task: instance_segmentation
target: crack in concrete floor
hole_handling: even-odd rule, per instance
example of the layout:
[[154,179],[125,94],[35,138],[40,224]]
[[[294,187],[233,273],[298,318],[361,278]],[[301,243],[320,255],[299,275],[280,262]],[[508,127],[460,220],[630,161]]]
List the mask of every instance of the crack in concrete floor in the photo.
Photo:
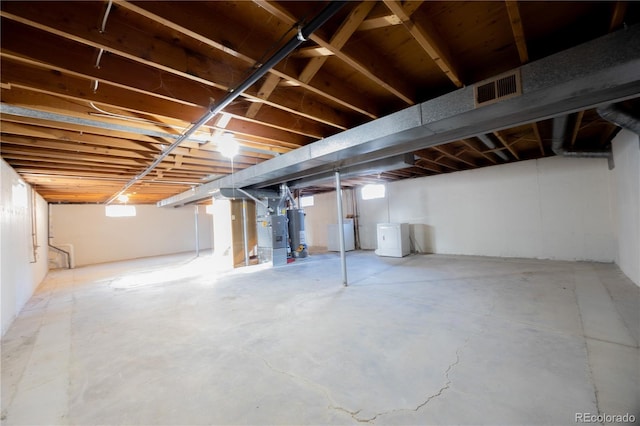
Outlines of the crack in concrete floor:
[[440,388],[437,392],[431,395],[423,402],[415,408],[405,408],[395,409],[379,413],[372,417],[367,419],[358,418],[357,415],[361,410],[350,414],[355,420],[361,423],[372,423],[380,417],[398,412],[409,411],[417,412],[434,399],[440,397],[445,390],[449,389],[451,382],[449,375],[451,371],[460,361],[460,352],[468,344],[468,339],[464,345],[456,350],[456,360],[448,366],[444,374],[447,381],[444,386]]
[[447,382],[437,392],[431,395],[423,402],[415,408],[400,408],[377,413],[372,418],[361,418],[357,416],[362,410],[351,411],[338,405],[331,396],[329,389],[307,378],[293,374],[287,371],[279,370],[272,365],[263,357],[255,353],[245,351],[245,353],[255,356],[261,359],[266,366],[271,370],[277,373],[287,376],[291,379],[304,382],[322,393],[329,403],[328,408],[334,410],[343,412],[349,415],[359,423],[371,423],[383,416],[398,412],[407,411],[417,412],[434,399],[439,397],[451,386],[451,380],[449,376],[453,368],[460,363],[460,353],[467,345],[470,339],[466,339],[463,345],[456,350],[456,360],[449,365],[445,371],[444,376]]

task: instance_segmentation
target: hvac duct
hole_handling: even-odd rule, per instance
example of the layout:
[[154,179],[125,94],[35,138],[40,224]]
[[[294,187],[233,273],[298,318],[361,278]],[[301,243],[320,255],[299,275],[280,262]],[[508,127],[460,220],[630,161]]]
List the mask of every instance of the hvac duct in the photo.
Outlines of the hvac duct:
[[640,91],[638,46],[640,41],[640,23],[573,48],[518,67],[522,76],[522,95],[479,107],[475,107],[473,87],[468,86],[334,135],[239,171],[232,178],[227,176],[160,201],[157,205],[163,207],[184,205],[207,197],[212,189],[232,186],[241,188],[270,186],[377,160],[411,152],[454,141],[517,126],[636,97]]
[[626,129],[640,135],[640,125],[639,118],[632,114],[633,110],[629,111],[620,104],[609,104],[611,105],[604,106],[597,109],[598,114],[604,119],[618,126]]
[[553,118],[552,122],[551,139],[552,151],[557,155],[566,157],[583,158],[608,158],[612,155],[610,151],[566,151],[564,148],[564,143],[567,131],[568,115],[563,115]]
[[496,145],[491,138],[491,137],[486,134],[480,134],[476,136],[480,141],[502,159],[505,161],[509,161],[508,157],[501,151],[496,149]]

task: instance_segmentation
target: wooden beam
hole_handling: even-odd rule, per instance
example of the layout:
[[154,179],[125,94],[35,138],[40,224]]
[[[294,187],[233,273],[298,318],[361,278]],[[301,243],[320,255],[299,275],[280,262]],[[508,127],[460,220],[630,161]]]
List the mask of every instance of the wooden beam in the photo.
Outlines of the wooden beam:
[[575,144],[581,125],[584,114],[584,110],[582,110],[575,114],[575,120],[571,135],[570,144],[573,147]]
[[537,122],[535,122],[531,124],[534,134],[536,140],[540,149],[541,154],[544,158],[545,152],[544,147],[541,136],[540,135],[539,128]]
[[[151,154],[160,152],[162,146],[168,146],[170,142],[161,139],[140,134],[84,126],[68,123],[42,120],[26,117],[13,116],[4,114],[2,118],[3,129],[9,131],[14,134],[48,139],[76,141],[101,146],[129,149]],[[244,135],[242,139],[241,148],[242,155],[234,157],[237,162],[245,161],[249,164],[255,164],[256,159],[267,159],[273,156],[265,153],[247,151],[243,148],[255,148],[276,153],[286,153],[291,149],[275,145],[266,140],[261,140]],[[72,117],[86,117],[86,110],[81,108],[74,112],[79,103],[70,103],[60,98],[47,97],[48,95],[38,96],[38,109]],[[189,154],[190,156],[206,158],[210,156],[221,158],[212,145],[193,142],[186,142],[174,150],[175,153]],[[31,102],[23,103],[20,96],[16,97],[17,91],[12,91],[9,96],[3,93],[3,100],[17,106],[32,107]],[[68,105],[71,110],[65,111],[61,109]],[[29,95],[33,92],[21,92],[22,95]]]
[[121,153],[116,155],[128,156],[134,158],[147,159],[152,158],[153,154],[158,154],[160,150],[149,144],[141,144],[128,140],[119,138],[103,136],[80,131],[71,131],[60,129],[41,127],[7,121],[3,118],[1,130],[3,140],[7,140],[11,135],[22,136],[32,138],[47,139],[53,141],[59,141],[59,144],[69,146],[85,146],[89,149],[99,150],[104,149],[101,153],[111,155],[111,153]]
[[524,31],[519,8],[518,0],[505,0],[506,6],[510,21],[510,23],[519,55],[521,64],[527,63],[529,60]]
[[423,159],[419,159],[419,160],[415,162],[414,166],[418,168],[426,170],[437,173],[442,173],[443,171],[442,167],[440,165],[436,165],[430,164],[427,160]]
[[[383,16],[367,19],[358,27],[357,31],[365,31],[403,24],[400,18],[394,14],[390,14]],[[403,9],[408,16],[412,16],[415,11],[419,8],[424,1],[420,0],[418,1],[403,1]]]
[[627,8],[627,1],[616,1],[609,25],[609,32],[616,30],[622,26],[626,12]]
[[461,158],[451,153],[446,149],[442,146],[434,146],[431,148],[441,153],[447,157],[452,159],[456,161],[462,162],[467,165],[473,167],[477,167],[477,164],[471,162]]
[[1,77],[3,81],[11,82],[12,86],[31,89],[36,89],[41,92],[53,94],[86,102],[91,101],[126,109],[140,113],[149,113],[166,117],[174,117],[188,123],[194,121],[205,113],[205,108],[157,98],[152,96],[135,93],[121,87],[109,85],[94,93],[88,90],[91,84],[90,80],[54,70],[32,67],[25,63],[8,60],[2,54],[2,73]]
[[97,154],[102,156],[106,159],[115,157],[120,158],[126,158],[136,160],[141,164],[145,164],[144,160],[154,160],[148,156],[139,153],[126,150],[100,147],[88,145],[80,143],[62,142],[42,140],[17,136],[13,136],[2,134],[0,138],[3,144],[15,145],[29,147],[32,153],[39,149],[44,149],[62,151],[67,151],[73,153],[80,153]]
[[[334,34],[329,42],[333,48],[339,51],[343,48],[345,44],[375,5],[375,2],[369,1],[364,1],[355,6],[348,16]],[[308,84],[328,59],[327,55],[311,58],[300,74],[299,80]]]
[[478,154],[482,156],[486,159],[490,161],[495,164],[497,164],[497,160],[491,156],[484,152],[480,150],[468,140],[466,139],[462,139],[461,142]]
[[[87,80],[63,74],[47,72],[47,70],[37,69],[8,61],[3,61],[2,74],[1,78],[12,82],[14,86],[36,91],[42,93],[51,94],[86,103],[91,102],[149,115],[159,116],[183,120],[185,128],[190,123],[195,121],[205,113],[203,108],[174,104],[168,101],[138,94],[134,96],[125,89],[110,86],[108,90],[100,90],[95,93],[87,92]],[[230,131],[239,132],[257,138],[270,140],[275,144],[290,148],[296,148],[312,141],[313,139],[266,126],[257,123],[237,120],[227,127]]]
[[[95,71],[100,77],[108,72],[106,68],[116,70],[109,75],[116,75],[122,69],[131,70],[131,76],[138,76],[136,64],[154,68],[173,77],[181,77],[214,90],[228,91],[234,81],[226,79],[220,83],[222,77],[236,74],[229,72],[229,66],[224,66],[219,62],[164,42],[143,32],[136,33],[136,29],[127,26],[117,21],[109,21],[109,31],[102,33],[88,29],[82,22],[93,22],[95,18],[94,4],[83,2],[74,5],[57,3],[55,9],[41,4],[32,3],[29,8],[3,4],[0,16],[7,18],[7,23],[18,23],[59,37],[96,49],[103,49],[107,54],[103,55],[100,70]],[[370,111],[364,105],[355,105],[350,102],[355,100],[336,82],[332,82],[336,89],[333,93],[325,87],[318,88],[302,85],[322,98],[338,103],[358,113],[376,118],[376,114]],[[206,38],[207,44],[229,55],[243,67],[237,72],[244,72],[247,65],[254,66],[256,60]],[[163,18],[152,13],[147,13],[140,7],[124,2],[118,2],[118,7],[128,8],[147,17],[163,22]],[[3,51],[6,39],[36,42],[34,46],[39,46],[41,37],[17,37],[14,32],[11,37],[3,37]],[[303,104],[301,95],[291,93],[289,105]],[[277,70],[271,70],[282,78],[295,80],[294,74],[289,75]],[[91,61],[71,61],[76,66],[92,67]],[[150,72],[147,68],[143,82],[148,79],[148,84],[157,84],[156,78],[147,79]],[[127,66],[109,66],[111,62],[127,62]],[[69,54],[55,55],[64,60]],[[216,98],[216,94],[204,93],[202,94]],[[244,93],[243,97],[250,98],[252,93]],[[208,102],[204,103],[197,102],[198,105],[208,106]],[[173,93],[181,93],[181,90],[172,90]],[[272,105],[277,109],[278,105],[275,101]],[[5,32],[5,21],[1,29]],[[332,123],[331,119],[321,122]],[[172,79],[168,78],[162,83],[166,83]],[[126,39],[128,43],[122,43],[122,39]],[[313,116],[313,111],[306,114]],[[170,5],[159,5],[164,8]],[[148,8],[150,4],[142,4]],[[55,43],[51,46],[55,51]],[[74,48],[66,51],[73,52]],[[125,79],[127,74],[120,78]],[[339,117],[336,113],[333,118]],[[21,30],[19,34],[27,30]]]
[[[274,74],[269,74],[263,83],[259,90],[257,95],[260,99],[264,100],[268,99],[271,94],[278,85],[281,79],[280,77]],[[249,107],[245,115],[250,118],[255,118],[255,117],[263,104],[260,102],[253,102]]]
[[384,28],[397,25],[402,24],[402,21],[395,14],[388,15],[369,19],[363,21],[357,30],[360,31],[366,31],[375,29]]
[[459,172],[460,168],[457,165],[453,164],[442,155],[435,158],[433,156],[429,149],[425,149],[417,151],[413,153],[423,160],[454,170]]
[[334,54],[330,50],[323,47],[309,47],[305,48],[301,48],[296,52],[291,55],[292,57],[301,58],[309,58],[323,56],[331,56]]
[[[143,2],[136,4],[126,1],[120,1],[117,5],[131,11],[188,36],[244,62],[250,66],[254,66],[263,52],[255,52],[250,56],[215,41],[206,35],[210,23],[195,22],[188,10],[177,7],[169,2]],[[330,85],[317,87],[303,83],[297,79],[297,75],[281,66],[277,66],[270,71],[283,79],[296,81],[301,86],[324,98],[337,103],[356,112],[375,118],[378,116],[370,110],[367,105],[362,104],[346,90],[341,90],[343,85],[337,80],[332,80]],[[298,22],[294,19],[291,25]],[[266,10],[270,10],[261,4]]]
[[514,144],[509,144],[501,134],[497,131],[495,132],[493,132],[493,133],[503,146],[507,148],[512,155],[518,160],[520,160],[520,158],[517,152],[513,147]]
[[385,5],[399,18],[412,36],[437,65],[454,84],[457,87],[462,87],[463,84],[459,77],[459,73],[454,66],[452,58],[446,51],[445,44],[441,39],[434,27],[427,29],[415,23],[397,0],[384,0]]
[[[376,61],[376,73],[374,73],[367,67],[363,65],[365,58],[357,59],[337,49],[329,42],[325,40],[316,33],[310,35],[310,40],[331,51],[335,57],[339,59],[359,73],[410,105],[416,104],[413,98],[407,94],[412,93],[413,89],[393,70],[381,61],[374,57],[369,56],[367,59]],[[293,25],[297,24],[297,19],[276,2],[267,0],[254,0],[258,5],[286,24]]]
[[[47,33],[26,27],[11,21],[3,22],[2,28],[3,39],[2,58],[90,80],[96,80],[103,84],[174,102],[179,102],[190,107],[208,106],[211,98],[221,98],[224,92],[178,76],[169,76],[165,73],[114,55],[103,55],[99,69],[84,59],[92,56],[95,49],[62,40],[54,41]],[[260,116],[261,124],[276,128],[282,128],[279,123],[290,121],[290,113],[304,118],[304,120],[296,120],[297,126],[286,131],[311,136],[316,139],[328,136],[326,132],[326,125],[342,130],[346,129],[350,124],[344,115],[336,113],[334,109],[319,102],[304,102],[300,94],[291,94],[275,97],[269,102],[258,94],[247,92],[242,96],[253,105],[266,104],[273,108]],[[22,35],[19,37],[6,37],[12,33]],[[126,69],[126,74],[120,71]]]

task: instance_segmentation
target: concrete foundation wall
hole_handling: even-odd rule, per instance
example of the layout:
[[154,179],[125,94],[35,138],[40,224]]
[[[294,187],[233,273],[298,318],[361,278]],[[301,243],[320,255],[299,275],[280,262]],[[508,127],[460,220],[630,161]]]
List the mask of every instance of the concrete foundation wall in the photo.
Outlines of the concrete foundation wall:
[[[357,190],[360,240],[362,249],[376,249],[376,224],[380,222],[407,222],[411,224],[411,249],[418,252],[511,257],[519,257],[578,260],[614,261],[616,254],[616,245],[611,196],[612,176],[605,159],[576,159],[552,157],[404,181],[387,184],[387,198],[363,201]],[[321,214],[309,215],[308,228],[321,229],[323,224],[313,223]],[[329,200],[335,194],[324,194]]]
[[1,160],[0,236],[1,243],[0,260],[1,332],[3,336],[17,315],[45,277],[48,270],[47,233],[48,219],[47,202],[27,184],[22,181],[18,175],[5,161]]
[[617,230],[617,255],[616,262],[624,273],[640,287],[640,139],[638,135],[629,131],[623,130],[614,138],[612,144],[615,168],[614,169],[615,179],[616,201],[615,205]]
[[[52,205],[52,226],[51,235],[55,245],[72,244],[76,266],[123,260],[191,251],[195,251],[195,206],[188,206],[180,208],[159,208],[153,205],[135,205],[137,213],[135,217],[105,217],[105,205]],[[212,220],[211,215],[206,214],[204,206],[199,206],[198,223],[200,249],[212,249]]]

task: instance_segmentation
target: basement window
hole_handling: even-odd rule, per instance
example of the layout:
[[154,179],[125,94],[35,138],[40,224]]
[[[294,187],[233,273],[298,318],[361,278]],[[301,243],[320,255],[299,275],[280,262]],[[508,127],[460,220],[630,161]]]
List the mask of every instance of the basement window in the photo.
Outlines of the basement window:
[[28,197],[27,186],[22,180],[18,180],[18,182],[12,185],[12,200],[14,207],[19,208],[28,208]]
[[304,208],[305,207],[309,207],[314,206],[314,198],[311,194],[311,196],[304,196],[300,197],[300,207]]
[[363,200],[367,200],[383,198],[385,197],[386,189],[385,185],[381,184],[369,184],[362,187],[361,193],[361,197]]
[[136,217],[136,210],[135,206],[131,205],[107,205],[105,208],[105,213],[107,217]]

